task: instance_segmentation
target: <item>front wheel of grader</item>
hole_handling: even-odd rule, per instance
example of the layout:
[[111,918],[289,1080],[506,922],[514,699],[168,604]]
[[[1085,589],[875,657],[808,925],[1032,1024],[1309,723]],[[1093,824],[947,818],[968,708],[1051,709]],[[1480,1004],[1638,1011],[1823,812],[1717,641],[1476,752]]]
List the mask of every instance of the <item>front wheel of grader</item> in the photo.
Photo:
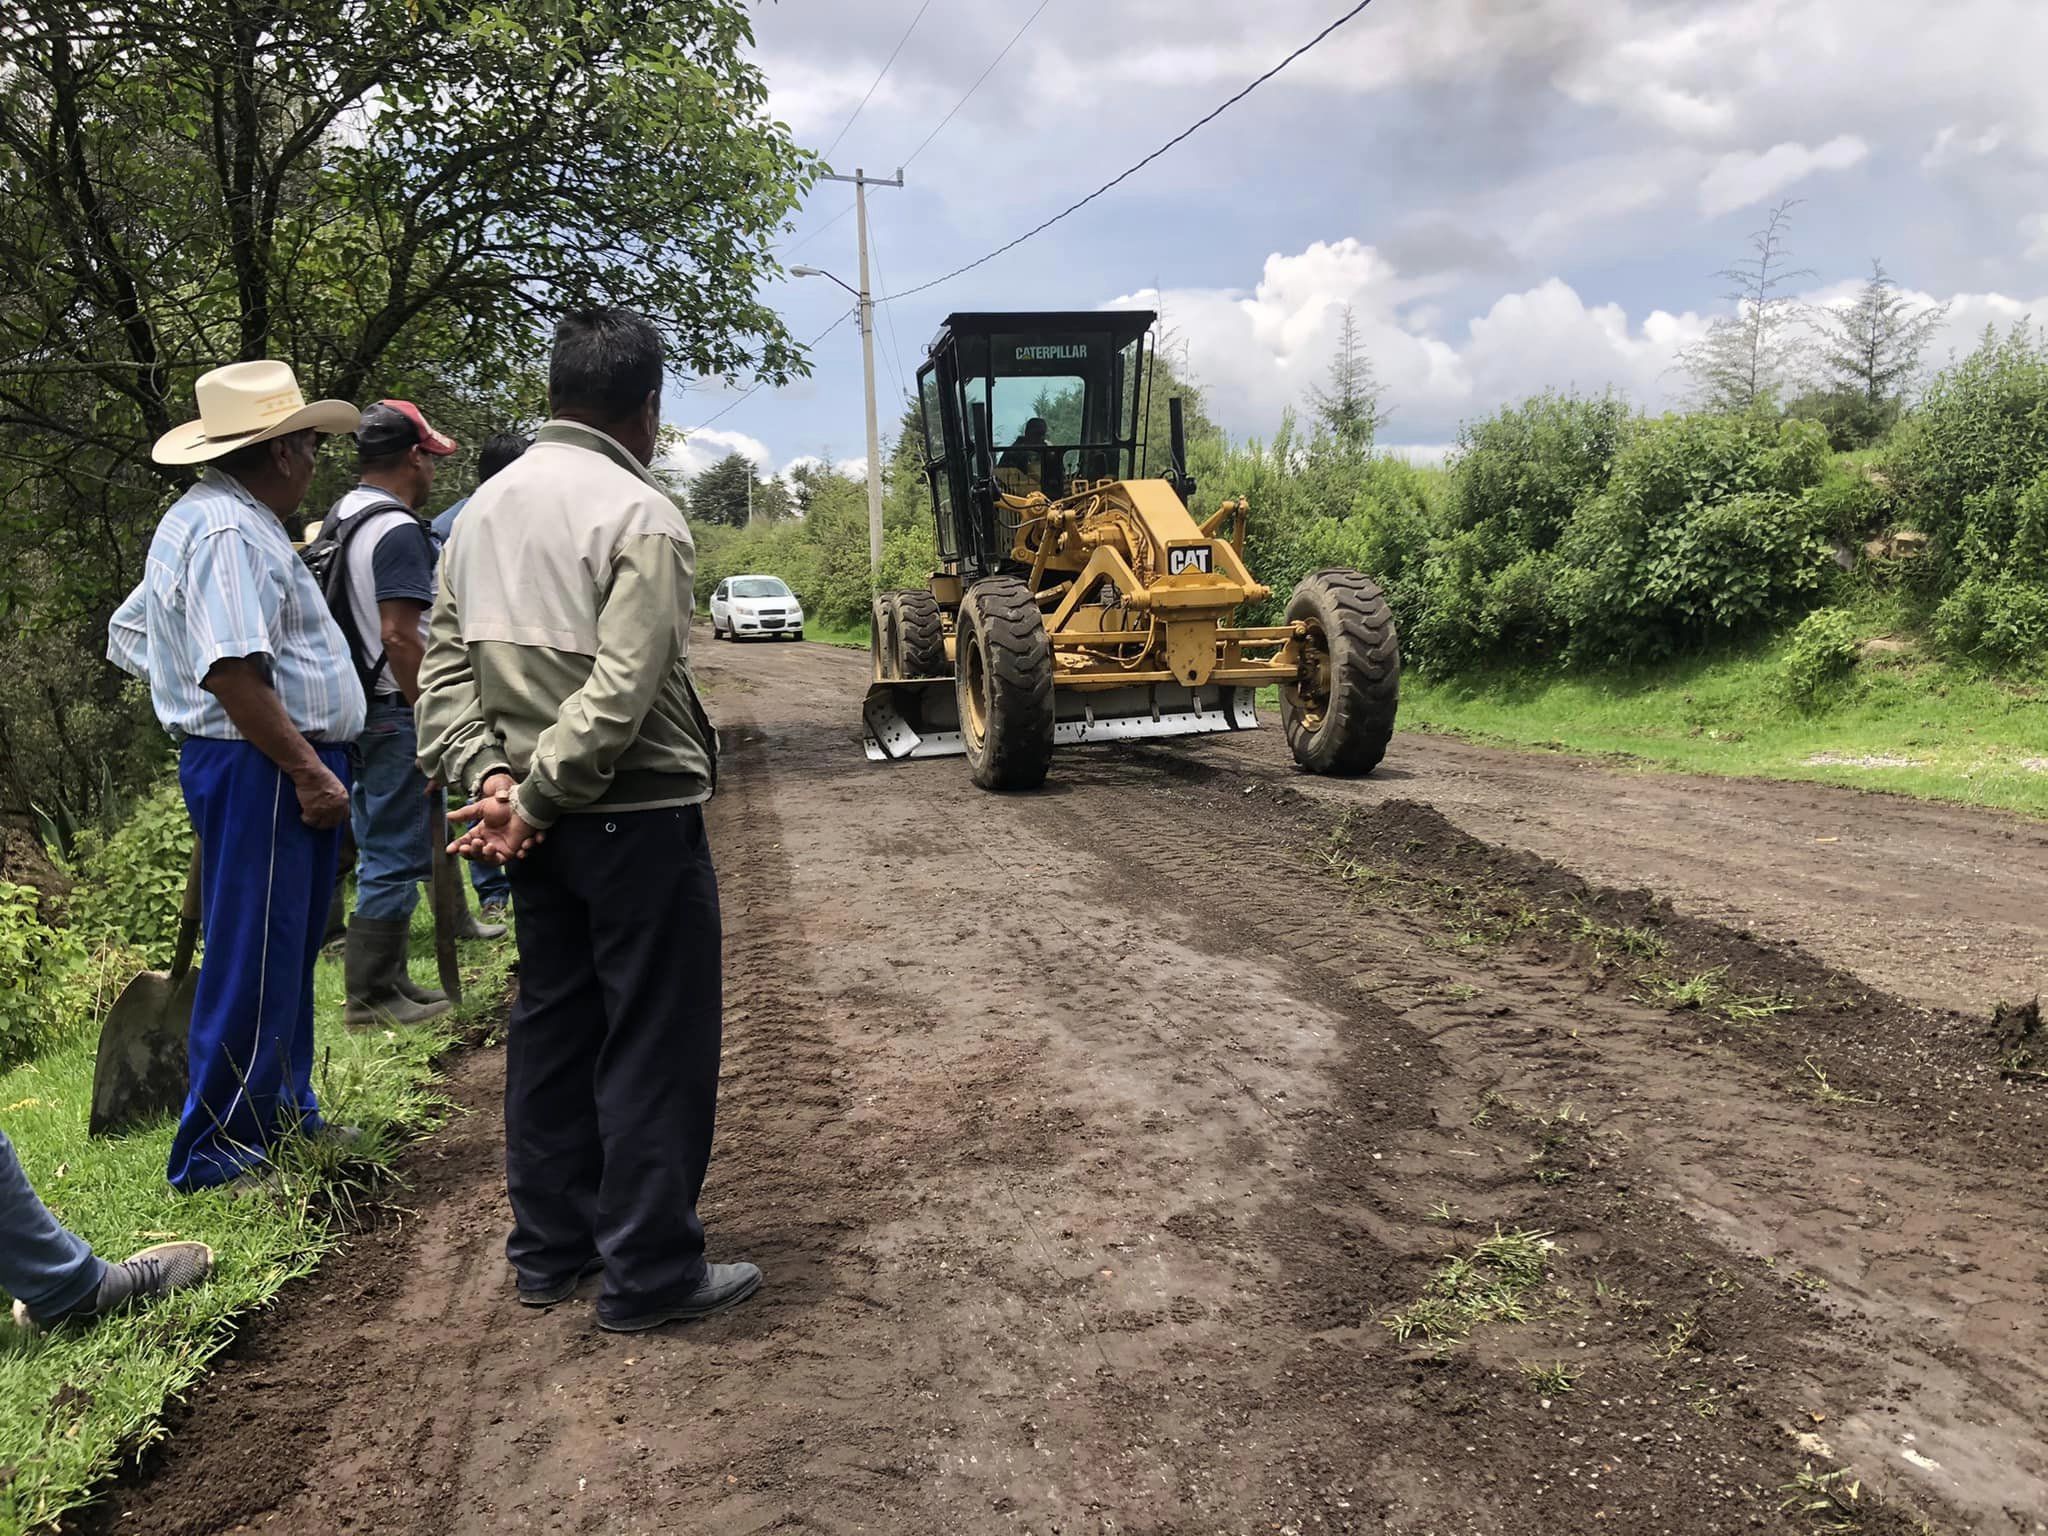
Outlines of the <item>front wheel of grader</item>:
[[977,583],[966,592],[957,618],[955,679],[961,734],[974,783],[992,791],[1037,789],[1047,776],[1053,747],[1055,717],[1052,649],[1041,612],[1026,584],[1012,577],[993,577]]
[[1399,693],[1399,647],[1392,615],[1379,585],[1358,571],[1333,567],[1307,576],[1297,587],[1285,613],[1286,623],[1306,626],[1301,677],[1280,689],[1283,728],[1297,764],[1311,772],[1328,775],[1363,775],[1381,762],[1393,732]]

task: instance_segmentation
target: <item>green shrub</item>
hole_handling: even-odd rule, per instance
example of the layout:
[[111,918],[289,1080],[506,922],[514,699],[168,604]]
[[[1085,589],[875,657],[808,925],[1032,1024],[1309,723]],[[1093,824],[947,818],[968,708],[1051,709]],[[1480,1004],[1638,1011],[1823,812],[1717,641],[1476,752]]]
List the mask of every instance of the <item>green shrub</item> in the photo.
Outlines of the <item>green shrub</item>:
[[1547,550],[1557,542],[1583,499],[1604,489],[1619,452],[1641,424],[1631,407],[1620,396],[1545,393],[1462,428],[1447,519],[1452,528],[1483,530],[1500,553],[1499,565],[1510,564],[1526,552]]
[[1667,416],[1636,434],[1617,456],[1607,490],[1581,504],[1560,541],[1553,600],[1568,630],[1568,657],[1589,662],[1650,660],[1770,622],[1805,605],[1820,588],[1832,563],[1820,527],[1821,507],[1810,494],[1822,478],[1829,452],[1823,430],[1811,423],[1779,420],[1762,415],[1720,416]]
[[1976,351],[1939,375],[1896,436],[1882,468],[1899,496],[1899,522],[1928,534],[1932,542],[1930,575],[1939,593],[1956,592],[1969,578],[2048,577],[2048,339],[2024,321],[2002,338],[1988,331]]
[[1781,685],[1788,700],[1801,710],[1814,710],[1829,699],[1854,670],[1859,653],[1856,625],[1851,613],[1839,608],[1823,608],[1808,615],[1793,632],[1781,668]]
[[1936,609],[1931,627],[1937,641],[1949,654],[1999,668],[2038,671],[2048,662],[2048,587],[2015,577],[1972,576],[1965,579]]
[[88,989],[85,980],[85,950],[73,933],[48,926],[39,919],[37,893],[30,888],[0,880],[0,1070],[9,1067],[45,1048],[85,1011]]
[[189,818],[176,782],[155,789],[111,834],[84,833],[79,843],[79,881],[70,903],[69,926],[86,945],[108,944],[134,948],[156,967],[168,964],[174,947],[180,909],[194,840]]
[[1823,534],[1843,544],[1859,544],[1882,527],[1887,515],[1887,501],[1879,484],[1860,468],[1835,461],[1828,465],[1821,480],[1809,493],[1816,525]]
[[1490,661],[1521,663],[1553,660],[1565,646],[1564,618],[1553,593],[1559,567],[1552,554],[1582,503],[1606,489],[1618,452],[1640,429],[1640,420],[1621,397],[1546,393],[1463,428],[1438,536],[1415,550],[1403,598],[1410,612],[1406,636],[1416,662],[1434,671]]
[[1804,392],[1787,403],[1784,412],[1789,417],[1817,422],[1827,431],[1831,447],[1838,451],[1854,451],[1879,442],[1899,421],[1902,401],[1895,397],[1871,398],[1862,388],[1836,387]]

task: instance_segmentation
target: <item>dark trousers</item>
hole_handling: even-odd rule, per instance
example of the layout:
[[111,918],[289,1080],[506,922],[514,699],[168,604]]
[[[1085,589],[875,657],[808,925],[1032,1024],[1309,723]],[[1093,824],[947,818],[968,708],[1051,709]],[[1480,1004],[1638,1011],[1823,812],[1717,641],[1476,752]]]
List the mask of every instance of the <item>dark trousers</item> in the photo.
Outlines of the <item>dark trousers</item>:
[[600,1254],[606,1263],[599,1312],[625,1319],[682,1298],[697,1287],[705,1273],[704,1232],[696,1210],[712,1144],[722,1032],[721,929],[716,879],[701,806],[636,812],[563,816],[529,857],[510,866],[518,913],[519,989],[509,1022],[505,1111],[508,1187],[515,1220],[507,1255],[524,1285],[538,1287],[560,1281]]

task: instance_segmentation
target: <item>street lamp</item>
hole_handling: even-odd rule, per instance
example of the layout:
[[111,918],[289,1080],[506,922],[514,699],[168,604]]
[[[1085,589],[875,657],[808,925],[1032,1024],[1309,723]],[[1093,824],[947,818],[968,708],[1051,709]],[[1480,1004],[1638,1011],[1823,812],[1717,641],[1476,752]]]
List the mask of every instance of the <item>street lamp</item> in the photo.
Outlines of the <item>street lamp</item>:
[[871,569],[878,574],[882,557],[882,511],[873,334],[873,303],[867,285],[867,247],[864,216],[861,225],[861,286],[857,289],[823,269],[807,266],[797,266],[790,269],[794,277],[823,277],[835,283],[856,298],[862,336],[867,450],[866,471]]

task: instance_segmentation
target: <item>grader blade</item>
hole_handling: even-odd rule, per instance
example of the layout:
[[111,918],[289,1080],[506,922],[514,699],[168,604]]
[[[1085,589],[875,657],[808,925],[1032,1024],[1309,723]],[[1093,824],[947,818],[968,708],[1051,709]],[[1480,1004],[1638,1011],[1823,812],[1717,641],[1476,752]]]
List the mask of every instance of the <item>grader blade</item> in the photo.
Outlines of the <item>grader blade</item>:
[[[1105,690],[1055,692],[1054,742],[1063,745],[1171,738],[1257,729],[1254,689],[1213,686],[1192,689],[1178,684],[1152,684]],[[863,704],[863,739],[867,758],[876,762],[966,755],[966,744],[959,723],[953,678],[874,683]]]
[[1157,684],[1096,691],[1060,691],[1055,694],[1054,742],[1059,745],[1166,738],[1257,729],[1254,689],[1218,687],[1190,688],[1177,684]]
[[907,681],[877,682],[870,687],[862,706],[864,748],[869,761],[962,756],[967,751],[959,725],[953,677]]

